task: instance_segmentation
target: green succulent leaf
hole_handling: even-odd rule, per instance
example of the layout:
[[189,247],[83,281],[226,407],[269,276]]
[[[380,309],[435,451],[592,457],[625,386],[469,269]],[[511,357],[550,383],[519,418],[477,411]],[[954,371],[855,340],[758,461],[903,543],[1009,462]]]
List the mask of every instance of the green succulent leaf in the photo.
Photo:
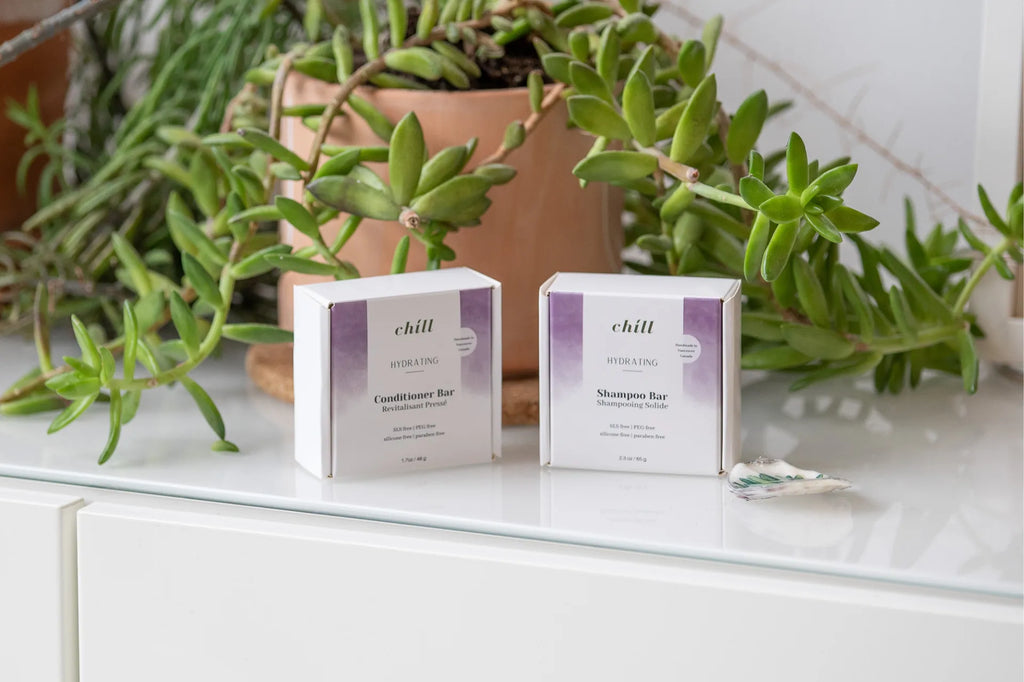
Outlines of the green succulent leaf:
[[678,162],[686,162],[700,147],[703,142],[713,118],[717,101],[717,87],[714,73],[702,80],[695,90],[682,113],[674,133],[670,153],[671,160]]
[[410,239],[409,235],[404,235],[399,241],[395,248],[390,273],[395,274],[404,273],[406,270],[410,243]]
[[215,452],[228,452],[235,453],[239,452],[239,447],[233,442],[223,439],[217,439],[211,447],[211,450]]
[[743,336],[755,338],[760,340],[777,342],[783,340],[781,330],[784,320],[779,316],[771,313],[745,312],[741,316],[741,327]]
[[722,29],[724,21],[722,15],[715,15],[706,22],[702,32],[702,42],[706,49],[705,68],[709,70],[713,61],[717,45]]
[[874,338],[874,324],[871,304],[856,278],[841,264],[836,264],[835,269],[837,282],[841,289],[844,298],[855,312],[858,322],[858,333],[864,341],[869,342]]
[[502,185],[506,184],[515,178],[517,171],[514,167],[504,164],[494,163],[480,166],[473,170],[473,174],[481,177],[488,181],[491,185]]
[[993,227],[1006,236],[1010,236],[1010,230],[1008,225],[999,214],[994,207],[986,191],[980,183],[977,188],[980,203],[987,219]]
[[809,180],[808,160],[805,146],[799,135],[793,131],[790,136],[786,152],[786,159],[787,177],[790,191],[799,195],[807,188]]
[[829,241],[840,244],[843,240],[842,234],[825,214],[815,215],[808,212],[804,215],[806,220],[816,232]]
[[570,31],[568,39],[569,41],[570,54],[577,60],[581,62],[588,62],[590,58],[590,45],[589,32],[584,28],[577,28]]
[[437,24],[440,12],[439,4],[439,0],[422,0],[420,15],[417,22],[416,35],[421,40],[425,40],[429,37],[432,30]]
[[238,132],[244,140],[278,160],[287,163],[300,171],[305,171],[309,169],[308,163],[265,132],[254,128],[242,128]]
[[768,282],[772,282],[780,277],[789,262],[800,224],[796,221],[790,221],[778,225],[771,237],[766,248],[761,272],[764,279]]
[[480,67],[461,50],[457,47],[449,43],[441,41],[431,43],[431,47],[445,58],[450,61],[458,68],[473,78],[479,78],[482,73]]
[[546,73],[553,79],[568,84],[572,83],[570,68],[573,59],[567,54],[557,52],[553,52],[541,56],[542,65]]
[[276,196],[274,205],[283,217],[301,233],[315,240],[320,238],[319,225],[315,217],[299,202],[284,196]]
[[249,344],[272,344],[293,342],[293,331],[282,329],[275,325],[251,323],[246,324],[227,324],[223,326],[222,331],[225,338]]
[[176,290],[170,293],[170,306],[172,321],[187,351],[189,357],[194,359],[198,355],[199,343],[198,323],[192,310]]
[[657,131],[654,99],[651,87],[646,75],[642,72],[638,71],[628,78],[624,87],[622,98],[622,107],[625,119],[633,136],[642,146],[649,147],[657,141]]
[[456,175],[462,170],[469,157],[468,149],[461,144],[443,149],[427,161],[423,166],[416,191],[417,195],[425,194]]
[[91,367],[98,369],[100,365],[99,353],[95,342],[86,327],[76,315],[72,315],[71,320],[73,328],[74,336],[82,354],[82,360]]
[[208,394],[201,386],[188,376],[181,377],[181,383],[191,396],[196,404],[207,423],[217,436],[221,439],[225,439],[225,426],[221,414],[213,401]]
[[613,103],[613,96],[606,82],[592,67],[574,60],[570,65],[570,76],[573,86],[579,94],[597,97],[609,103]]
[[595,59],[595,64],[598,72],[611,89],[617,79],[621,45],[618,34],[614,27],[610,24],[602,31]]
[[851,341],[841,334],[833,330],[797,324],[787,324],[782,327],[783,337],[790,346],[810,357],[828,360],[839,360],[847,357],[854,352],[855,346]]
[[646,234],[640,237],[635,241],[636,246],[652,253],[659,254],[668,252],[672,250],[673,246],[672,240],[663,235]]
[[430,220],[453,221],[464,216],[461,212],[466,206],[485,198],[491,184],[483,178],[475,175],[461,175],[449,180],[427,193],[417,197],[413,201],[410,208],[422,217]]
[[978,380],[979,366],[979,361],[973,338],[969,330],[964,329],[957,333],[957,338],[960,364],[964,387],[968,394],[972,394],[976,393]]
[[409,112],[395,127],[391,140],[391,151],[389,155],[389,180],[394,201],[403,206],[407,205],[413,197],[419,183],[424,160],[426,156],[426,146],[421,126],[414,112]]
[[793,195],[776,195],[762,202],[757,208],[768,216],[773,222],[782,223],[796,221],[803,216],[803,209],[798,200]]
[[619,34],[622,41],[628,43],[635,43],[639,42],[653,44],[658,40],[658,31],[649,17],[641,12],[633,12],[622,18],[616,23],[616,30]]
[[47,433],[52,434],[61,430],[73,422],[85,412],[96,400],[98,393],[91,393],[89,395],[76,399],[59,414],[54,419],[48,427]]
[[621,183],[649,176],[657,169],[658,163],[654,156],[641,152],[619,151],[606,151],[588,157],[579,162],[572,171],[576,176],[588,181]]
[[348,99],[348,103],[352,110],[365,121],[374,133],[382,140],[386,142],[390,141],[394,127],[387,117],[368,101],[354,94],[350,94]]
[[916,341],[918,337],[917,331],[918,327],[917,321],[914,316],[907,298],[903,291],[894,286],[889,289],[889,299],[893,317],[897,327],[901,333],[912,341]]
[[753,148],[760,134],[767,115],[768,103],[767,95],[764,90],[759,90],[748,97],[738,108],[730,124],[726,142],[726,151],[728,160],[734,164],[742,164]]
[[302,257],[282,254],[271,254],[262,256],[266,263],[273,268],[304,274],[327,276],[336,276],[340,274],[336,266]]
[[561,28],[571,28],[582,25],[590,25],[608,18],[612,16],[613,10],[611,6],[603,3],[595,2],[583,2],[559,14],[554,23]]
[[853,180],[857,171],[857,164],[846,164],[824,172],[812,181],[800,194],[800,203],[805,205],[820,194],[839,196]]
[[232,275],[237,279],[246,279],[263,274],[272,270],[276,266],[266,260],[266,256],[288,254],[292,251],[289,245],[277,244],[252,253],[241,260],[232,267]]
[[540,113],[544,94],[543,72],[536,70],[530,72],[527,79],[528,87],[528,91],[531,109],[532,113]]
[[765,252],[770,237],[771,223],[766,215],[759,212],[755,219],[748,239],[745,253],[743,270],[745,279],[752,283],[759,281]]
[[630,140],[631,134],[628,124],[615,110],[611,105],[597,97],[586,95],[578,95],[568,98],[568,106],[571,119],[582,128],[595,135],[618,140]]
[[393,47],[402,45],[405,39],[405,35],[408,27],[408,15],[403,0],[387,0],[387,7],[391,46]]
[[797,257],[792,260],[793,269],[798,301],[809,319],[817,327],[829,327],[831,321],[825,294],[822,286],[810,264],[802,258]]
[[353,72],[353,68],[354,56],[350,41],[349,31],[345,25],[341,24],[336,26],[332,36],[332,50],[336,65],[337,73],[336,72],[338,83],[344,82]]
[[98,394],[101,387],[98,376],[84,376],[76,372],[69,372],[52,377],[45,382],[45,386],[62,397],[72,401],[84,397]]
[[205,301],[215,308],[223,307],[223,299],[216,283],[204,267],[194,257],[187,253],[182,253],[182,264],[185,275],[193,288],[201,299]]
[[680,49],[677,62],[680,73],[684,83],[689,86],[695,88],[704,77],[707,61],[705,47],[701,40],[686,40]]
[[148,294],[152,289],[152,283],[146,265],[132,244],[120,234],[115,232],[111,236],[111,244],[118,259],[128,272],[133,287],[140,296]]
[[351,148],[342,151],[328,159],[319,167],[314,175],[314,179],[318,179],[322,177],[336,175],[345,175],[349,173],[360,160],[361,152],[360,148]]
[[776,196],[759,178],[749,175],[740,179],[739,186],[739,191],[740,195],[748,205],[757,210],[762,204]]
[[317,200],[330,207],[343,212],[379,220],[397,220],[402,209],[386,192],[347,176],[332,176],[313,181],[307,188]]
[[122,424],[122,402],[121,391],[117,389],[113,389],[110,393],[110,404],[109,408],[110,420],[108,439],[105,446],[98,459],[98,464],[102,465],[111,457],[117,446],[120,436]]
[[277,206],[267,205],[257,206],[241,211],[230,219],[228,223],[235,224],[241,224],[253,222],[275,222],[282,219],[283,215]]
[[379,46],[378,42],[379,24],[376,7],[373,0],[359,0],[359,7],[360,17],[363,28],[363,47],[365,55],[369,59],[376,59],[379,55]]
[[674,224],[679,217],[692,203],[696,196],[690,189],[686,183],[680,182],[675,187],[661,206],[659,210],[659,217],[667,223]]
[[764,180],[765,164],[764,157],[755,150],[751,150],[748,161],[748,168],[750,176],[762,181]]
[[430,81],[439,80],[443,75],[443,60],[438,53],[430,49],[422,47],[411,47],[389,50],[384,55],[384,61],[388,68],[405,73]]
[[858,211],[846,206],[839,206],[828,211],[824,214],[840,233],[853,233],[871,230],[879,224],[877,220]]

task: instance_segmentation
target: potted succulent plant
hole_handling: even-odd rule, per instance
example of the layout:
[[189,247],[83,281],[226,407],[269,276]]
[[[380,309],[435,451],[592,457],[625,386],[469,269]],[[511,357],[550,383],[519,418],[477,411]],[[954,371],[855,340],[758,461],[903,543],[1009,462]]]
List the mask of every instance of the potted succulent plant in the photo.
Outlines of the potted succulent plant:
[[[388,3],[385,30],[378,30],[376,9],[371,2],[360,3],[364,35],[355,45],[352,57],[347,56],[349,37],[345,25],[336,26],[332,47],[349,66],[318,69],[307,67],[285,77],[284,108],[296,110],[330,101],[339,82],[351,77],[354,66],[366,67],[359,86],[325,135],[320,133],[319,121],[305,123],[298,117],[284,118],[281,138],[306,157],[314,145],[370,147],[387,142],[394,123],[414,111],[430,157],[446,150],[424,173],[416,192],[422,194],[460,162],[471,168],[504,162],[515,169],[516,180],[488,191],[488,211],[465,222],[480,225],[451,233],[446,242],[456,256],[452,264],[472,266],[503,281],[503,309],[513,324],[505,325],[503,362],[506,377],[537,373],[536,289],[554,270],[613,271],[620,269],[622,192],[603,184],[581,190],[570,170],[593,144],[584,132],[568,126],[561,84],[537,90],[542,79],[541,62],[523,27],[544,26],[552,20],[538,8],[529,8],[515,20],[505,9],[495,8],[492,21],[481,21],[481,10],[439,41],[430,37],[433,21],[445,24],[458,17],[457,3],[447,4],[442,14],[435,2],[408,11],[401,3]],[[367,219],[345,246],[346,256],[364,276],[389,272],[394,249],[410,231],[402,222]],[[293,284],[324,278],[290,271],[278,283],[278,307],[281,326],[290,327]],[[311,246],[311,239],[283,221],[282,240],[296,247]],[[430,248],[410,250],[409,268],[423,269],[430,258]],[[321,232],[328,240],[339,234],[347,213],[321,226]],[[286,192],[294,199],[303,200],[303,182],[286,183]],[[389,179],[388,163],[365,164],[385,182]],[[532,110],[528,81],[533,85],[536,110]],[[493,19],[508,30],[491,32]],[[404,52],[387,48],[410,43]],[[386,69],[374,68],[374,59]]]
[[[45,400],[68,400],[52,428],[64,428],[99,398],[109,399],[111,438],[100,459],[107,459],[145,391],[174,382],[183,382],[218,435],[217,448],[231,448],[215,406],[189,375],[226,337],[254,343],[288,341],[290,334],[274,325],[239,322],[231,317],[240,285],[274,271],[341,278],[359,276],[347,249],[369,220],[386,222],[399,237],[390,256],[392,272],[404,271],[415,248],[431,268],[456,258],[450,240],[462,231],[518,229],[518,224],[474,228],[488,213],[494,188],[519,181],[509,150],[527,143],[541,117],[564,101],[569,121],[592,140],[572,169],[579,183],[607,183],[623,189],[626,212],[624,240],[646,256],[627,265],[644,273],[743,277],[744,281],[743,366],[794,372],[794,389],[829,378],[874,372],[876,387],[895,391],[918,382],[924,370],[956,372],[970,393],[976,389],[978,367],[967,300],[988,269],[1009,275],[1003,256],[1021,259],[1021,186],[998,211],[983,190],[978,193],[988,222],[1003,235],[995,247],[983,244],[964,220],[956,231],[938,227],[921,240],[908,223],[909,262],[863,238],[877,221],[847,205],[842,196],[857,172],[856,164],[814,160],[796,133],[778,154],[758,149],[758,136],[771,108],[763,91],[754,92],[731,114],[721,107],[711,67],[722,20],[709,21],[700,38],[681,42],[661,32],[650,17],[656,8],[630,0],[547,4],[526,0],[425,2],[415,22],[399,0],[387,4],[388,29],[382,36],[375,6],[363,0],[361,40],[340,23],[327,38],[316,1],[307,4],[306,29],[313,40],[288,43],[247,74],[249,82],[226,106],[225,131],[203,136],[180,124],[159,129],[169,148],[142,161],[154,182],[164,178],[175,186],[166,201],[163,223],[177,257],[172,263],[151,263],[145,243],[121,231],[110,235],[117,279],[126,292],[111,340],[97,340],[77,317],[72,320],[82,354],[53,364],[46,343],[45,287],[36,296],[41,366],[1,399],[7,410]],[[480,60],[502,58],[475,46],[530,45],[544,73],[529,70],[523,95],[531,114],[493,122],[504,141],[492,152],[471,141],[432,149],[428,131],[415,111],[393,120],[384,113],[383,95],[359,88],[413,88],[444,79],[463,84]],[[293,71],[330,84],[325,101],[288,102],[284,94]],[[355,136],[341,144],[327,144],[337,117],[362,120],[381,140],[370,144]],[[285,118],[296,118],[313,131],[312,145],[281,136]],[[985,255],[981,266],[967,275],[970,262],[954,253],[960,234]],[[277,242],[276,224],[283,219],[309,242],[304,246]],[[838,260],[842,242],[852,242],[862,261],[858,272]],[[323,228],[344,213],[338,232]],[[288,193],[278,191],[278,180],[293,183]],[[175,330],[168,339],[155,334],[163,328]]]

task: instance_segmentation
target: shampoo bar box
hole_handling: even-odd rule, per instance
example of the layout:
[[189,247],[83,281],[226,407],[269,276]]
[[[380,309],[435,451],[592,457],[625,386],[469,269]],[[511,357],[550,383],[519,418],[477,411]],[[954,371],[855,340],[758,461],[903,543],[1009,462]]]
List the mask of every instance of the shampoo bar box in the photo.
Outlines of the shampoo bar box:
[[319,477],[377,474],[490,461],[500,455],[501,419],[500,283],[466,267],[432,271],[373,277],[295,287],[294,324],[295,456],[300,465]]
[[540,289],[540,461],[550,466],[659,473],[716,475],[730,467],[739,451],[740,399],[739,379],[740,281],[731,279],[559,273],[546,282]]

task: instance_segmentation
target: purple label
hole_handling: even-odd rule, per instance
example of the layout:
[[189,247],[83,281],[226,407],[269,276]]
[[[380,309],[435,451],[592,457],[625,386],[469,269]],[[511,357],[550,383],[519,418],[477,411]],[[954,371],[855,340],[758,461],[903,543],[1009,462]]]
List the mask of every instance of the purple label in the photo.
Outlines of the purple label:
[[488,288],[460,290],[460,322],[462,327],[472,330],[476,337],[476,350],[461,358],[461,382],[464,389],[477,393],[489,394],[491,389],[492,301],[492,290]]
[[344,407],[346,401],[357,400],[367,393],[367,305],[365,300],[333,304],[331,311],[331,371],[332,403],[334,412]]
[[571,390],[580,386],[583,379],[583,293],[554,292],[548,295],[549,318],[550,357],[549,361],[552,393],[555,397],[563,391]]
[[683,366],[684,390],[687,395],[706,400],[716,405],[720,404],[722,368],[721,364],[722,302],[718,299],[708,299],[686,298],[683,305],[683,332],[699,340],[701,351],[697,360]]

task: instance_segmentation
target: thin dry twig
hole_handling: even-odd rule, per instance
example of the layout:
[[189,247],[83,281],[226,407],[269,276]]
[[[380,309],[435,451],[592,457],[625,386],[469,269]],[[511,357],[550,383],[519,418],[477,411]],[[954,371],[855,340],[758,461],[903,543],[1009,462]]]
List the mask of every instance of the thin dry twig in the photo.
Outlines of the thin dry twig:
[[88,18],[120,2],[120,0],[83,0],[47,18],[0,45],[0,68],[12,62],[26,52],[42,44],[68,28],[80,20]]

